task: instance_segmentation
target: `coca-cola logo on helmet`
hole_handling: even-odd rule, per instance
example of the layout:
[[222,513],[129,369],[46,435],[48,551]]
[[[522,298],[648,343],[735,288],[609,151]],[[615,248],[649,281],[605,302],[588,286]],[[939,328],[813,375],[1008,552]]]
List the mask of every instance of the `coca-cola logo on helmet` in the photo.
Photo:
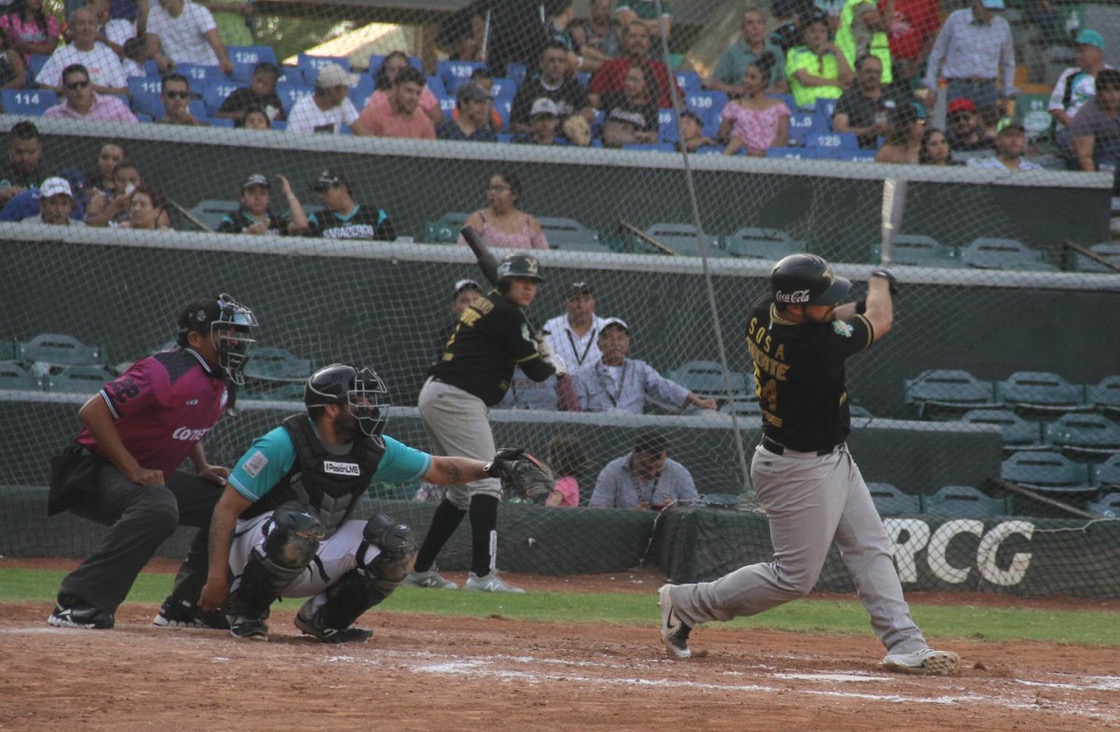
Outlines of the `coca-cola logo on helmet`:
[[777,302],[795,304],[808,303],[810,299],[810,289],[803,289],[787,293],[780,290],[775,293],[775,299]]

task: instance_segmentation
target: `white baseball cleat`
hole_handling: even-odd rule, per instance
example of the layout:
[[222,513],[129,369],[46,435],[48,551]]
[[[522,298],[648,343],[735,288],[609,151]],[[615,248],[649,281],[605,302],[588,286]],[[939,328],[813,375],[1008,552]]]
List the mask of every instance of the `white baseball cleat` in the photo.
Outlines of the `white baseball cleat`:
[[913,653],[901,654],[889,654],[882,660],[882,665],[886,670],[902,673],[932,675],[954,675],[959,669],[960,659],[958,654],[947,651],[939,651],[928,648]]
[[660,636],[667,650],[674,656],[678,658],[689,658],[692,654],[688,644],[691,627],[684,623],[676,613],[670,594],[671,585],[665,584],[659,590],[659,605],[661,616]]
[[454,582],[445,579],[440,575],[435,567],[423,572],[410,572],[402,582],[405,584],[423,588],[446,589],[458,589],[458,585]]
[[483,577],[479,577],[473,572],[469,573],[468,578],[464,586],[464,590],[473,591],[513,593],[524,593],[525,590],[508,584],[498,575],[497,571],[493,571]]

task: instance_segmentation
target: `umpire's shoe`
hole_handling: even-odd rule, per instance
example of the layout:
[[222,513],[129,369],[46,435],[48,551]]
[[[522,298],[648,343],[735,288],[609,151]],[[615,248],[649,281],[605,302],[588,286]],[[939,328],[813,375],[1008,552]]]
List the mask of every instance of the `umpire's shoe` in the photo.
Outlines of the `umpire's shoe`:
[[906,654],[888,654],[881,663],[886,670],[902,673],[932,675],[951,675],[958,672],[960,661],[958,654],[947,651],[940,651],[927,648],[922,650]]
[[160,611],[154,619],[153,624],[159,627],[188,628],[197,628],[223,630],[229,630],[230,626],[228,621],[222,613],[217,611],[205,612],[189,601],[168,597],[161,606]]
[[294,623],[304,634],[310,635],[325,643],[360,643],[369,640],[373,634],[372,630],[354,627],[350,627],[342,629],[330,628],[323,625],[317,613],[312,620],[305,619],[301,613],[297,613]]
[[671,597],[670,592],[672,586],[667,584],[662,586],[659,590],[659,605],[661,617],[660,635],[664,645],[671,654],[678,658],[688,658],[692,655],[688,643],[691,627],[683,622],[676,613]]
[[49,626],[84,629],[113,629],[115,622],[114,614],[96,607],[73,595],[63,593],[59,593],[55,607],[48,619]]

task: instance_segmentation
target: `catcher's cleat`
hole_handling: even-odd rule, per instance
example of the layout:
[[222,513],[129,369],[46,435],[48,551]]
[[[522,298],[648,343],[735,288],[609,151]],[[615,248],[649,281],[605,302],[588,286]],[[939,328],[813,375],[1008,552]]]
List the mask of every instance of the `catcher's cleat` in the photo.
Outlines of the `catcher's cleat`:
[[373,636],[373,630],[354,627],[339,629],[321,626],[317,621],[305,619],[301,614],[297,614],[294,623],[304,634],[310,635],[325,643],[358,643],[365,642]]
[[234,637],[254,640],[267,641],[269,632],[267,623],[263,620],[254,618],[249,618],[241,616],[230,616],[229,619],[231,633]]
[[54,609],[48,619],[48,624],[52,626],[82,629],[113,629],[115,622],[114,614],[93,606],[74,596],[60,593]]
[[952,675],[958,671],[960,662],[958,654],[947,651],[939,651],[928,648],[907,654],[889,654],[882,660],[882,665],[886,670],[902,673],[932,675]]
[[152,623],[159,627],[184,628],[197,628],[223,630],[228,630],[230,626],[228,621],[222,613],[216,611],[204,612],[195,605],[185,600],[177,600],[170,597],[165,600]]
[[670,594],[671,585],[666,584],[659,589],[659,606],[661,614],[661,620],[660,635],[664,645],[671,654],[678,658],[689,658],[692,654],[688,644],[691,627],[683,622],[676,613]]
[[423,572],[410,572],[403,581],[404,584],[424,588],[446,589],[453,590],[458,589],[458,585],[454,582],[445,579],[440,575],[434,566],[428,570]]
[[499,576],[496,570],[482,577],[478,577],[475,573],[471,572],[464,586],[464,590],[474,591],[507,593],[524,594],[525,590],[508,584]]

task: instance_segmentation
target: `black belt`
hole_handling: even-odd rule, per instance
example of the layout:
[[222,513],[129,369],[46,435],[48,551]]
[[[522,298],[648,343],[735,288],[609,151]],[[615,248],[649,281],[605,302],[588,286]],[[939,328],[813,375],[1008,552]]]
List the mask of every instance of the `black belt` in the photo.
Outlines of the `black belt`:
[[[762,441],[762,445],[771,452],[777,455],[784,455],[787,449],[786,447],[767,436],[763,434]],[[814,452],[818,456],[822,456],[830,454],[835,450],[835,446],[814,451],[810,450],[804,452]],[[795,451],[791,450],[791,452],[803,452],[801,451]]]
[[996,78],[968,77],[958,77],[956,78],[947,79],[948,82],[953,82],[966,83],[976,85],[991,83],[995,84]]

